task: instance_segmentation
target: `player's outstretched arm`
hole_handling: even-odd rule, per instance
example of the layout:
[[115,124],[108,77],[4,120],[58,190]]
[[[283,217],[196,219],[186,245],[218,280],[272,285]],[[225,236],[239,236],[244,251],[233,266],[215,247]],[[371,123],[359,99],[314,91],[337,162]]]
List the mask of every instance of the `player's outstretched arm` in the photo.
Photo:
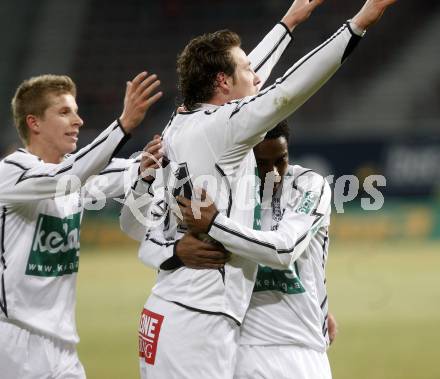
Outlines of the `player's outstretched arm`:
[[251,63],[251,66],[260,79],[259,88],[262,88],[269,77],[272,70],[291,41],[292,37],[291,33],[295,27],[306,20],[317,6],[321,4],[324,0],[314,0],[310,2],[309,0],[295,0],[282,19],[263,39],[248,56]]
[[[155,170],[160,167],[160,163],[163,156],[161,149],[160,136],[155,135],[154,139],[147,144],[142,153],[129,159],[117,158],[113,158],[109,164],[97,175],[89,178],[84,187],[85,198],[84,204],[88,204],[89,209],[102,209],[96,203],[96,198],[126,198],[131,195],[135,201],[140,197],[144,195],[153,197],[151,186],[155,178]],[[144,234],[143,228],[139,238],[142,238]],[[147,204],[142,200],[143,207]],[[123,207],[123,214],[124,210],[129,207]],[[127,212],[131,213],[130,208]]]
[[[352,21],[345,23],[335,34],[296,63],[280,78],[273,84],[254,96],[244,98],[237,104],[232,104],[223,110],[229,112],[229,124],[227,129],[230,134],[230,138],[235,149],[236,145],[254,145],[262,140],[256,137],[263,135],[275,125],[292,114],[329,80],[338,70],[360,41],[365,29],[378,21],[388,6],[396,2],[398,0],[367,0],[362,8]],[[225,156],[226,160],[230,159],[227,152]]]
[[[316,205],[307,210],[301,209],[302,201],[296,206],[287,206],[277,231],[261,231],[246,227],[218,212],[213,202],[206,196],[206,192],[202,191],[201,201],[196,199],[191,201],[178,195],[177,199],[184,222],[192,233],[207,234],[212,238],[223,245],[226,250],[256,262],[278,269],[291,269],[293,264],[301,255],[307,247],[311,239],[330,211],[331,190],[327,183],[321,177],[321,181],[310,181],[308,189],[314,192],[323,191],[320,197],[316,196]],[[302,193],[310,193],[310,191],[298,190]]]
[[158,170],[158,181],[162,182],[161,169],[160,171],[163,155],[161,139],[159,135],[155,135],[152,140],[148,142],[144,148],[142,153],[137,157],[136,161],[140,161],[136,171],[137,177],[134,184],[124,185],[125,196],[119,219],[121,230],[130,237],[138,241],[142,241],[145,236],[145,230],[146,226],[144,221],[148,216],[148,210],[153,201],[154,195],[154,190],[153,185],[156,178],[156,170]]
[[[150,162],[153,158],[157,163],[162,157],[159,151],[160,145],[160,136],[156,135],[153,140],[148,143],[140,157],[132,159],[114,159],[96,176],[91,177],[87,182],[84,189],[86,194],[84,203],[91,209],[101,209],[102,205],[96,201],[97,198],[104,202],[106,198],[120,198],[127,194],[127,190],[133,188],[133,193],[138,186],[137,180],[138,173],[141,174],[144,170],[149,171],[156,169],[158,166]],[[162,96],[162,92],[155,92],[160,83],[156,75],[149,75],[145,72],[139,74],[131,81],[127,82],[123,113],[120,118],[121,127],[128,133],[138,126],[145,116],[148,109]],[[146,181],[151,181],[155,178],[140,176]]]

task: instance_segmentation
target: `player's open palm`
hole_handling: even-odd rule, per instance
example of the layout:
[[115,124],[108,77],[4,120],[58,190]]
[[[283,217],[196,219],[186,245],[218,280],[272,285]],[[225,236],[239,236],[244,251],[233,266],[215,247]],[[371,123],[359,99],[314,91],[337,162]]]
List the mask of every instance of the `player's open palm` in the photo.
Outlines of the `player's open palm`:
[[162,95],[162,92],[157,92],[157,88],[159,87],[160,83],[156,75],[150,75],[146,72],[142,72],[135,77],[132,81],[127,82],[124,104],[124,109],[120,119],[122,126],[126,132],[130,132],[140,124],[144,118],[147,111]]
[[380,19],[387,8],[391,5],[397,2],[399,0],[367,0],[362,8],[356,16],[352,20],[356,25],[363,29],[367,29],[367,28],[375,23]]

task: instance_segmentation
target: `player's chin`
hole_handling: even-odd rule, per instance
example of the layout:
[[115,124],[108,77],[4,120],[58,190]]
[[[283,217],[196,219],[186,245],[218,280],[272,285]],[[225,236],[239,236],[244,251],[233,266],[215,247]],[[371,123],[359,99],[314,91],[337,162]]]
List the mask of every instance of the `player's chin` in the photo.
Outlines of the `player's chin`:
[[254,86],[249,92],[247,95],[248,96],[254,96],[258,94],[258,87],[256,86]]
[[66,144],[64,149],[63,149],[65,154],[70,154],[77,150],[77,143],[75,142],[71,142]]

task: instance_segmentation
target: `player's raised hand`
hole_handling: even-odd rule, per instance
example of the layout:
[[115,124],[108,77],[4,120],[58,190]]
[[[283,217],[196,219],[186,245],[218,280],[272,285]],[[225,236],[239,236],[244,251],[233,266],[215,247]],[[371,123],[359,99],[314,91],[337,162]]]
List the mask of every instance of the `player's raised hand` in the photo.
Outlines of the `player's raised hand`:
[[382,16],[386,9],[391,5],[397,2],[397,0],[367,0],[361,9],[355,17],[353,17],[352,22],[360,28],[365,30],[370,26],[377,22]]
[[124,130],[128,133],[137,127],[143,120],[148,109],[162,96],[162,92],[155,92],[160,84],[160,82],[155,74],[149,76],[147,72],[142,72],[135,77],[132,81],[127,82],[124,104],[124,109],[122,114],[120,117],[120,121]]
[[323,0],[295,0],[287,12],[282,19],[282,21],[291,31],[298,25],[307,20],[315,9],[325,1]]

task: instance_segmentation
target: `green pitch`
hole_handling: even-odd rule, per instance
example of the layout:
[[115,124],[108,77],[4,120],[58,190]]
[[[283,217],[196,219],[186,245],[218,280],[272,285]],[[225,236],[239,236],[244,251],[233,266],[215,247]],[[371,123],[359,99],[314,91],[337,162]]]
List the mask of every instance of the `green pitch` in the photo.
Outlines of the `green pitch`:
[[[439,351],[440,323],[440,243],[404,242],[385,244],[364,243],[360,244],[335,243],[331,246],[328,270],[328,284],[330,295],[330,307],[339,322],[339,334],[330,351],[334,379],[440,379]],[[97,251],[89,249],[82,249],[79,273],[77,315],[80,336],[79,353],[90,379],[121,379],[138,378],[137,339],[137,322],[143,304],[155,280],[155,272],[138,263],[135,246],[119,251]]]

